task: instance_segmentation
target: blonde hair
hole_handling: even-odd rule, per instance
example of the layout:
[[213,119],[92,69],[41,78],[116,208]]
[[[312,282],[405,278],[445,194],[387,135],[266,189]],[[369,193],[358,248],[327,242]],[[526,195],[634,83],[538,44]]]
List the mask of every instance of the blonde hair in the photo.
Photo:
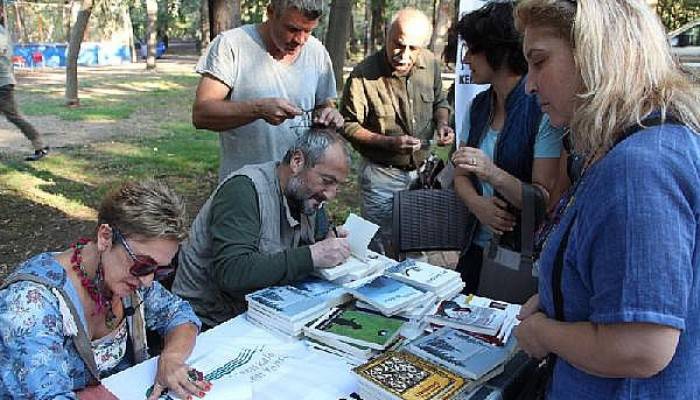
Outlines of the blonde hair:
[[582,84],[578,96],[577,106],[570,124],[576,149],[589,154],[610,147],[626,128],[638,124],[653,111],[660,111],[663,119],[670,114],[696,132],[700,132],[700,104],[698,87],[681,71],[671,55],[664,28],[650,6],[641,0],[523,0],[515,10],[516,25],[522,33],[527,27],[551,28],[571,44]]
[[149,239],[172,239],[180,241],[187,237],[187,219],[184,201],[164,183],[151,179],[137,182],[126,182],[111,192],[103,199],[98,212],[98,225],[107,224],[123,233],[127,237],[136,235]]

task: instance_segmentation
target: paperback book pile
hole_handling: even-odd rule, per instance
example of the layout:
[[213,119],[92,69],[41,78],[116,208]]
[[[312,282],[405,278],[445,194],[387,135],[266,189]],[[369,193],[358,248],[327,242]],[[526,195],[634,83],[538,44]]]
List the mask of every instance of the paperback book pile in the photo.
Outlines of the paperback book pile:
[[468,296],[460,295],[451,300],[445,300],[440,303],[434,315],[430,315],[425,319],[434,325],[450,327],[464,331],[486,342],[502,346],[507,343],[514,327],[519,323],[517,317],[521,306],[508,303],[496,301],[483,297],[470,295]]
[[434,301],[435,297],[432,293],[422,291],[398,281],[382,275],[377,277],[360,287],[348,289],[353,296],[365,303],[365,307],[371,308],[378,311],[387,316],[391,316],[397,314],[402,311],[414,309],[429,302]]
[[462,281],[460,274],[456,271],[422,262],[412,259],[407,259],[390,267],[385,270],[385,275],[391,278],[415,287],[424,291],[431,292],[440,300],[451,299],[461,292],[465,285]]
[[316,278],[312,278],[292,285],[271,287],[262,289],[250,294],[246,295],[248,306],[247,318],[252,322],[272,331],[278,332],[286,335],[299,336],[302,332],[303,327],[309,322],[326,313],[330,308],[347,301],[350,297],[346,290],[331,282]]
[[384,351],[394,346],[400,338],[399,332],[403,324],[402,321],[358,310],[346,309],[334,307],[329,312],[304,328],[304,333],[310,347],[338,355],[346,359],[350,364],[358,365],[377,355],[380,351]]
[[446,326],[430,334],[412,342],[405,347],[406,350],[428,361],[442,366],[466,378],[482,382],[502,372],[504,364],[512,357],[516,349],[516,342],[514,338],[508,341],[505,346],[495,346],[484,342],[467,333]]
[[359,380],[359,394],[363,400],[435,400],[452,399],[468,387],[467,382],[459,376],[441,367],[427,362],[406,352],[389,352],[365,364],[353,369]]

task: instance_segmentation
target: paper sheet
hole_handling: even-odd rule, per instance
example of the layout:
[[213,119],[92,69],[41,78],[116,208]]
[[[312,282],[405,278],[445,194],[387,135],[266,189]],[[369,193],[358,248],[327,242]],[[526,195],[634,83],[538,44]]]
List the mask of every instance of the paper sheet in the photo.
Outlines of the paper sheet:
[[350,213],[343,227],[348,233],[348,238],[351,254],[362,261],[367,261],[368,247],[370,242],[378,230],[379,226],[356,215],[356,214]]

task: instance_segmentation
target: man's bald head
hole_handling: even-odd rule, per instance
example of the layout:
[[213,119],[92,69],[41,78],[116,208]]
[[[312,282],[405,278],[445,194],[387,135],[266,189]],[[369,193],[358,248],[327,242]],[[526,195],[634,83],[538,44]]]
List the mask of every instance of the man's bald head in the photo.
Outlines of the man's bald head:
[[400,10],[393,16],[389,29],[388,36],[391,36],[392,31],[397,28],[401,28],[402,31],[411,33],[419,40],[421,48],[427,45],[432,33],[432,24],[428,17],[422,12],[414,8],[405,8]]
[[426,15],[420,11],[412,8],[406,8],[397,12],[394,16],[387,34],[386,47],[387,58],[394,72],[399,75],[405,75],[409,74],[422,48],[426,46],[431,35],[432,31],[432,26],[430,21]]

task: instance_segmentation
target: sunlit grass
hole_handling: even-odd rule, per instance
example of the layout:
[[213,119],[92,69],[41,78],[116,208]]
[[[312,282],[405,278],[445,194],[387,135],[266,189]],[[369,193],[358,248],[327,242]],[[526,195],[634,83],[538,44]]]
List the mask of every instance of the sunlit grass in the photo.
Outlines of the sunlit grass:
[[6,189],[15,192],[18,196],[30,201],[55,208],[63,212],[67,215],[73,218],[85,220],[94,220],[96,217],[96,211],[92,208],[85,205],[82,201],[69,198],[61,194],[52,193],[46,189],[55,185],[54,181],[44,179],[34,176],[30,173],[13,170],[8,171],[4,166],[3,172],[0,176],[0,185]]

